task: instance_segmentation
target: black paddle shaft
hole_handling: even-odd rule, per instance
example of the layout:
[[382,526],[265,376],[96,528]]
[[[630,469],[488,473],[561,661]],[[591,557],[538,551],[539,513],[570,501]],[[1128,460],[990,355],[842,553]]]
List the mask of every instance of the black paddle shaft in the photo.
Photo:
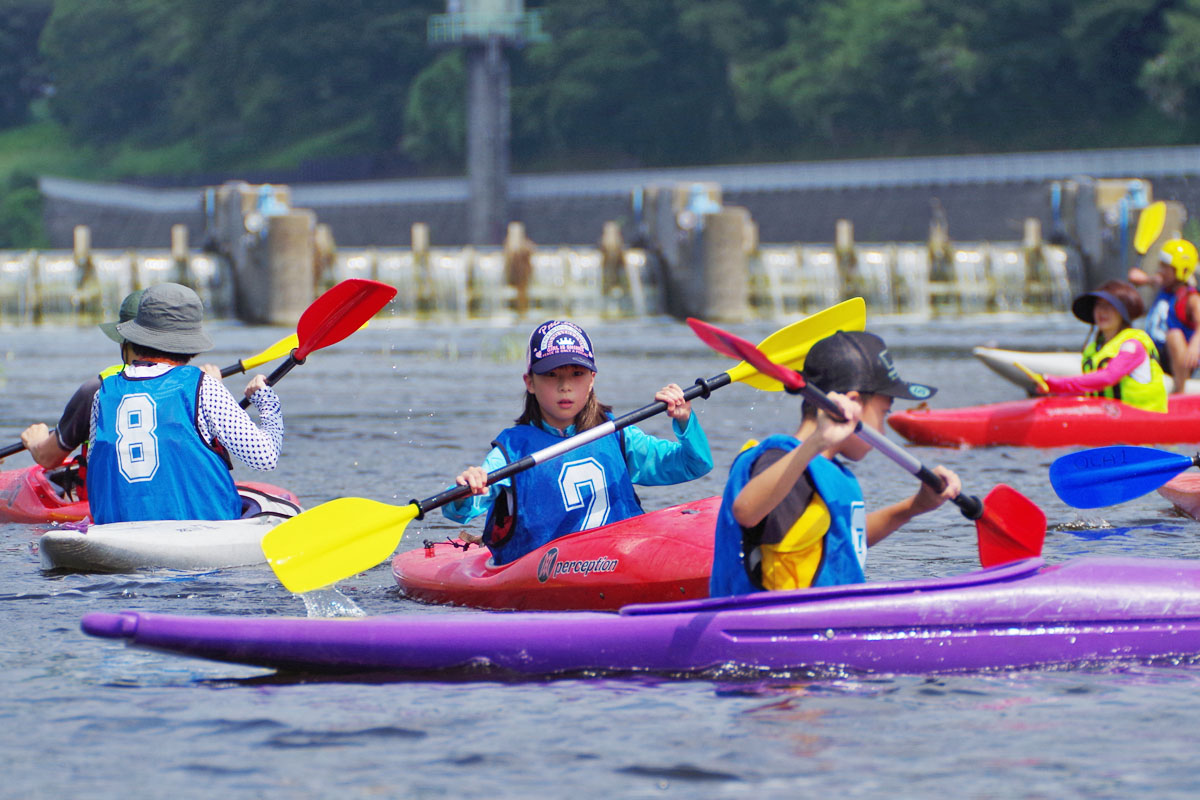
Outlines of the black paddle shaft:
[[[531,454],[487,474],[486,485],[490,485],[598,439],[665,411],[668,405],[662,401],[657,401]],[[424,500],[409,501],[419,509],[416,519],[422,519],[426,512],[471,495],[470,487],[458,485]],[[684,391],[684,400],[689,401],[698,398],[708,398],[713,390],[727,385],[732,381],[727,371],[709,379],[699,379]]]
[[[267,386],[273,386],[296,366],[304,363],[305,359],[301,358],[299,359],[295,357],[296,350],[293,350],[286,360],[279,365],[273,372],[269,374],[266,380]],[[251,402],[249,397],[243,397],[238,404],[244,409],[248,408]]]
[[[905,450],[894,443],[882,434],[859,421],[856,431],[858,435],[886,456],[904,468],[928,486],[940,493],[947,486],[942,478]],[[820,407],[835,420],[844,422],[845,418],[838,407],[824,392],[807,381],[802,374],[797,373],[801,383],[797,386],[787,386],[787,392],[795,394],[802,394]],[[978,520],[983,516],[985,510],[982,501],[978,497],[961,493],[952,500],[967,519]]]

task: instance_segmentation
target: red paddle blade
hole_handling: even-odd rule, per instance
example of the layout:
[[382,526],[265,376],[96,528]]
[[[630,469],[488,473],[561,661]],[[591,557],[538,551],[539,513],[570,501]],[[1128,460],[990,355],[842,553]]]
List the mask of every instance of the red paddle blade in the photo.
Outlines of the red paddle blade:
[[710,324],[694,318],[688,318],[687,323],[698,337],[713,350],[729,357],[744,360],[762,374],[779,381],[787,388],[796,389],[804,385],[803,379],[793,370],[775,363],[754,344],[729,332]]
[[294,354],[296,360],[301,361],[311,352],[341,341],[360,328],[385,306],[397,293],[396,288],[381,282],[365,279],[347,279],[337,284],[318,297],[302,315],[297,325],[298,346]]
[[984,514],[976,521],[980,562],[983,567],[992,567],[1023,559],[1041,556],[1046,530],[1046,518],[1044,512],[1030,500],[1009,485],[999,484],[984,499]]

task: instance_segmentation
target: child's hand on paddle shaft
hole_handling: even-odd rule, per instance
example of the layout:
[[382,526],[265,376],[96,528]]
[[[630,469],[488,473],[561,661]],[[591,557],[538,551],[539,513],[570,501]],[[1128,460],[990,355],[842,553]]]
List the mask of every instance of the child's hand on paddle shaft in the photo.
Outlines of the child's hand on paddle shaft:
[[835,448],[855,433],[862,414],[862,408],[861,404],[840,393],[830,391],[827,396],[838,406],[845,421],[838,421],[829,416],[825,411],[818,412],[816,436],[818,441],[818,450],[823,451],[831,448]]
[[691,403],[684,398],[683,390],[676,384],[670,384],[656,393],[655,400],[666,403],[668,415],[681,423],[686,422],[691,416]]
[[477,466],[473,466],[464,471],[455,478],[456,485],[470,487],[472,495],[480,495],[484,494],[488,491],[487,480],[487,474],[482,467]]
[[257,391],[268,387],[266,376],[259,374],[254,376],[248,384],[245,390],[245,396],[248,398],[252,397]]
[[915,513],[922,514],[940,507],[946,501],[958,496],[961,491],[961,482],[958,476],[952,471],[940,465],[933,468],[933,472],[942,478],[945,483],[945,487],[939,494],[926,484],[922,484],[913,501],[913,509]]

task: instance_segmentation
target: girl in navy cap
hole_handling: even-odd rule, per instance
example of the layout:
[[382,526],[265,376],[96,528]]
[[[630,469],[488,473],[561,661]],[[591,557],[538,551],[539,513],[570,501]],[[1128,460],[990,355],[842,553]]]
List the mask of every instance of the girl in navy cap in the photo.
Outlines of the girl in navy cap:
[[1038,385],[1040,393],[1077,394],[1108,397],[1145,410],[1165,413],[1168,409],[1167,392],[1157,347],[1146,332],[1133,327],[1131,323],[1145,312],[1144,302],[1135,288],[1125,281],[1111,280],[1105,282],[1096,290],[1077,297],[1071,308],[1076,317],[1095,326],[1095,336],[1089,340],[1082,354],[1082,376],[1042,376],[1044,383]]
[[933,470],[946,481],[941,494],[924,485],[910,499],[867,513],[859,481],[840,459],[862,460],[872,447],[854,434],[859,421],[880,432],[894,399],[925,400],[935,394],[935,388],[901,380],[882,339],[870,333],[841,331],[814,344],[807,356],[804,371],[808,382],[826,392],[840,407],[846,422],[837,422],[806,400],[798,430],[792,435],[773,435],[738,455],[730,469],[716,526],[710,589],[711,597],[864,582],[867,550],[919,514],[931,511],[959,493],[960,481],[954,473],[940,466]]
[[456,484],[470,487],[474,495],[443,507],[444,516],[461,524],[489,511],[482,538],[497,564],[507,563],[562,535],[619,521],[643,513],[633,485],[674,485],[698,478],[711,471],[713,464],[707,439],[680,387],[672,383],[656,393],[655,400],[666,403],[678,442],[663,441],[631,426],[487,487],[486,473],[610,420],[612,408],[597,401],[594,389],[596,366],[590,338],[577,324],[554,319],[536,327],[529,340],[524,379],[526,390],[524,410],[514,426],[500,432],[482,466],[469,468],[456,477]]

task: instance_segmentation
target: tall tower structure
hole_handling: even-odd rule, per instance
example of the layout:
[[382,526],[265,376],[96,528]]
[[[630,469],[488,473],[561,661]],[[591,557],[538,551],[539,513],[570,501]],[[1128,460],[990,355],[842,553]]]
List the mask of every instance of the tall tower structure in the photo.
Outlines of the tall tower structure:
[[506,50],[549,38],[541,29],[541,11],[525,11],[524,0],[447,0],[447,13],[430,17],[427,35],[431,44],[466,48],[468,78],[467,101],[467,168],[469,187],[468,235],[471,244],[500,244],[508,221],[507,186],[510,170],[510,74]]

